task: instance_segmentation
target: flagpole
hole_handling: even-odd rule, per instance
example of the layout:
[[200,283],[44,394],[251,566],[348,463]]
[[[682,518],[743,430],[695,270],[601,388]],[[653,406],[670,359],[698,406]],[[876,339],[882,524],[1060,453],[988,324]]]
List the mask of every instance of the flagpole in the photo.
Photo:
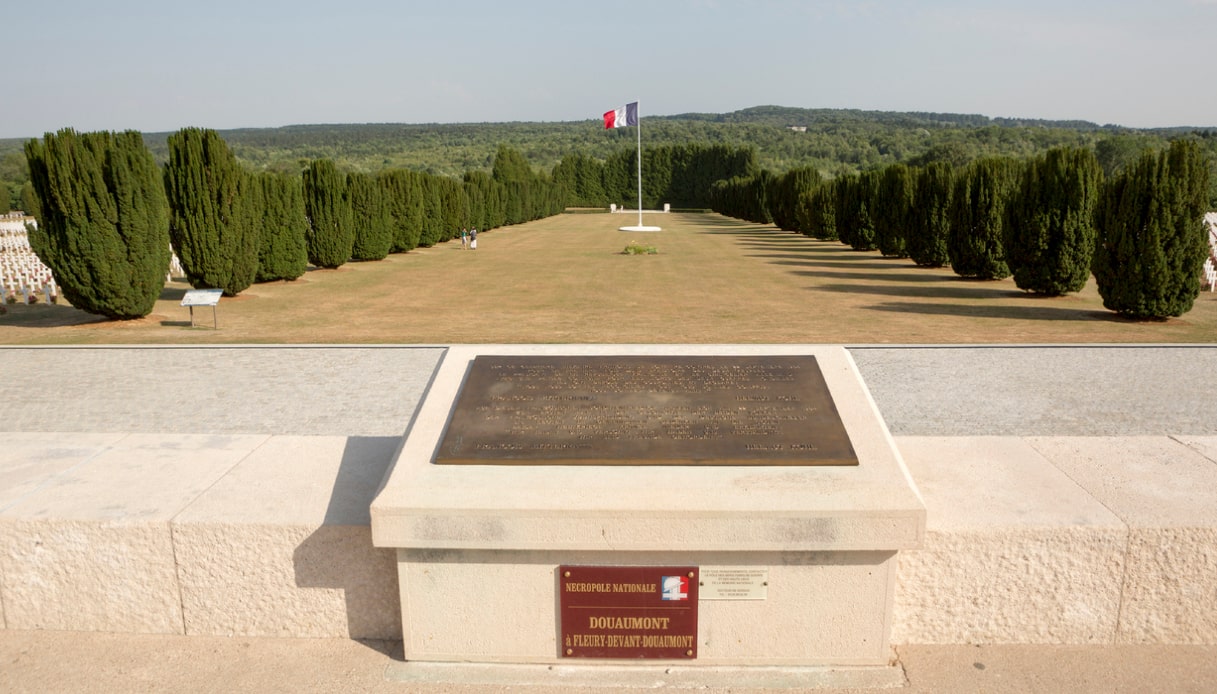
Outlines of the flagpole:
[[638,194],[638,226],[642,228],[642,198],[641,175],[641,117],[640,102],[635,102],[638,104],[636,113],[638,114],[637,135],[637,172]]

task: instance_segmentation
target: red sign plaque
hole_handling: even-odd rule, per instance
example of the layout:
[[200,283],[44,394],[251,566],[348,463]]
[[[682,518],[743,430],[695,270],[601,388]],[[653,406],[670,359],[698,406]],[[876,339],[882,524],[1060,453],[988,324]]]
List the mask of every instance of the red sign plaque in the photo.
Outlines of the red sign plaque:
[[697,650],[698,567],[670,567],[575,566],[565,565],[558,568],[561,637],[560,652],[563,657],[641,659],[695,659]]

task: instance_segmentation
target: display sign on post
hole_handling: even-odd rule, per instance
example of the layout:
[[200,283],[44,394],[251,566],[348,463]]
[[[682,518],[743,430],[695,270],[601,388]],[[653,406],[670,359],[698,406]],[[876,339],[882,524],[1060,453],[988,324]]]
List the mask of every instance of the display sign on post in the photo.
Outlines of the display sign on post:
[[194,319],[193,308],[196,306],[211,306],[213,309],[213,326],[218,330],[218,320],[216,316],[216,307],[223,293],[223,289],[193,289],[187,291],[183,297],[180,305],[189,307],[190,311],[191,327],[194,327]]
[[561,656],[576,658],[667,659],[690,660],[697,656],[698,567],[568,566],[558,567],[560,606]]

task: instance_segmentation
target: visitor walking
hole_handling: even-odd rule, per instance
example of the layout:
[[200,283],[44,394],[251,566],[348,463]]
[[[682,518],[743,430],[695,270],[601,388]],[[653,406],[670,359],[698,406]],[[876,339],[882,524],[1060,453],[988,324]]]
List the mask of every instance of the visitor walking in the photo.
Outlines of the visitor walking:
[[462,250],[465,250],[467,248],[468,238],[468,233],[466,228],[462,227],[461,232],[461,238]]
[[473,227],[470,231],[470,250],[477,250],[477,229]]

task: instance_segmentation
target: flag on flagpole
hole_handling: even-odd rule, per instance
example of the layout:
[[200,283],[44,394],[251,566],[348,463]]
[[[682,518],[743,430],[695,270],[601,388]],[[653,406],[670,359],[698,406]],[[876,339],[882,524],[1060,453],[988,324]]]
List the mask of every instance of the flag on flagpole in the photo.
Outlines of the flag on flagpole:
[[632,102],[623,107],[604,113],[604,121],[606,129],[638,125],[638,102]]

